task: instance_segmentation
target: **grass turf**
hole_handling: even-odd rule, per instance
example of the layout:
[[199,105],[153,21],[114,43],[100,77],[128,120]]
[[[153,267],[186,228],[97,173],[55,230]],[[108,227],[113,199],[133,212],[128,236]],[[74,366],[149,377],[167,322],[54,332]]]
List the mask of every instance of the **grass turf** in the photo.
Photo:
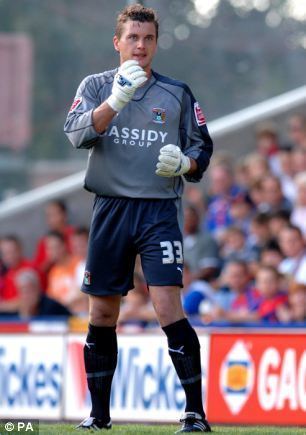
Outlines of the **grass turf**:
[[[306,434],[306,427],[302,428],[292,427],[261,426],[212,426],[213,433],[231,435],[241,434],[254,435],[276,435],[280,434],[287,435]],[[179,425],[142,425],[138,424],[118,425],[115,424],[111,431],[102,430],[101,433],[110,435],[123,434],[131,435],[162,434],[169,435],[174,433],[179,427]],[[78,433],[75,429],[75,425],[69,424],[40,424],[40,429],[39,434],[48,435],[59,435],[73,433]],[[93,434],[97,432],[89,432]],[[82,431],[81,431],[81,433],[87,433]]]

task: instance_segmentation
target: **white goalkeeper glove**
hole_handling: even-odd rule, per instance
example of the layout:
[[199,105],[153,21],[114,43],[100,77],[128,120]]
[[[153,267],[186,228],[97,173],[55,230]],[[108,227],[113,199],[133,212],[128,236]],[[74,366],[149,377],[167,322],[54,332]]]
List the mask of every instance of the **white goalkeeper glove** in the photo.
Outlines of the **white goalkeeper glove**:
[[164,177],[168,177],[179,176],[184,174],[189,171],[191,166],[191,162],[189,158],[183,154],[178,146],[172,144],[168,144],[161,148],[155,173],[160,176]]
[[118,113],[132,98],[137,88],[143,84],[147,79],[146,72],[141,68],[136,60],[128,60],[123,63],[119,68],[117,74],[115,75],[111,95],[106,101],[111,108]]

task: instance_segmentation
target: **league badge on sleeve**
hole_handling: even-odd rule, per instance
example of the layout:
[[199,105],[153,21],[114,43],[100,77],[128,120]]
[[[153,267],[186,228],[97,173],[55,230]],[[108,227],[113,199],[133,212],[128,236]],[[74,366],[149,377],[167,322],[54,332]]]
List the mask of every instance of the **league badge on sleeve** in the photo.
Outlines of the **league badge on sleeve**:
[[84,285],[90,285],[91,283],[91,273],[89,271],[85,271],[84,273],[84,277],[83,281]]
[[79,98],[76,98],[73,102],[69,111],[69,113],[72,112],[80,105],[82,101],[82,97],[77,97]]
[[166,120],[166,110],[161,108],[153,108],[152,110],[153,118],[153,122],[156,123],[160,124],[164,124]]
[[195,116],[198,126],[201,126],[206,124],[206,121],[205,116],[198,102],[195,102],[194,105],[194,110]]

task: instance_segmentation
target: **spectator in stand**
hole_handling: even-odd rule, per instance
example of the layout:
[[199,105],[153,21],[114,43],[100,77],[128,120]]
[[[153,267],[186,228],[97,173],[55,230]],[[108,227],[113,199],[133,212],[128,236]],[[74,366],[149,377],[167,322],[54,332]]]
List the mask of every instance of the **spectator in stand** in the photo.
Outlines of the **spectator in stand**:
[[235,165],[234,172],[235,182],[233,183],[240,187],[241,191],[247,191],[249,187],[251,182],[250,179],[248,168],[245,161],[245,157],[240,157]]
[[271,240],[273,240],[277,242],[279,235],[282,229],[290,225],[290,212],[289,212],[285,210],[278,210],[280,211],[273,212],[268,215],[268,226],[270,234]]
[[248,241],[253,251],[257,254],[258,259],[261,251],[271,239],[271,236],[268,224],[269,224],[269,215],[266,213],[257,213],[252,219],[251,223],[249,239]]
[[295,174],[297,174],[301,172],[305,172],[306,170],[306,148],[294,148],[292,152],[292,160],[293,170]]
[[[4,279],[6,271],[6,269],[2,261],[1,256],[1,248],[0,250],[0,299],[1,301],[1,296],[3,292],[4,286]],[[1,244],[1,239],[0,241],[0,246]]]
[[294,284],[289,288],[288,301],[289,306],[283,306],[279,307],[277,313],[279,318],[281,322],[306,322],[306,286],[301,284]]
[[252,217],[254,213],[253,204],[248,194],[244,193],[241,193],[234,198],[231,202],[230,207],[230,215],[232,219],[234,226],[242,229],[247,236],[250,230],[250,226]]
[[0,294],[0,312],[6,312],[15,311],[18,304],[19,297],[18,290],[15,283],[16,274],[25,268],[33,268],[31,262],[24,257],[23,253],[21,240],[14,235],[7,235],[2,238],[0,242],[0,257],[1,257],[3,266],[5,270],[2,277],[2,286]]
[[293,148],[291,144],[285,144],[281,146],[278,155],[279,161],[279,165],[278,172],[275,171],[274,174],[279,177],[281,184],[281,188],[284,195],[292,204],[295,200],[296,196],[296,188],[294,183],[294,179],[295,171],[293,159]]
[[248,246],[246,238],[244,231],[240,228],[232,226],[227,229],[224,234],[223,243],[220,254],[224,264],[230,261],[240,261],[252,262],[257,260],[257,253]]
[[252,203],[253,203],[254,207],[256,211],[259,211],[260,205],[261,204],[262,204],[264,200],[263,197],[263,193],[262,189],[261,180],[256,180],[251,183],[248,190],[248,194]]
[[87,227],[80,226],[75,228],[74,232],[71,238],[71,251],[72,255],[78,258],[79,262],[77,269],[77,275],[78,279],[79,287],[81,287],[83,281],[85,269],[85,265],[87,253],[88,245],[89,231]]
[[293,208],[291,219],[292,224],[300,228],[304,236],[306,236],[306,171],[298,174],[295,178],[295,183],[297,194],[296,201]]
[[75,313],[80,313],[79,308],[83,300],[84,296],[80,291],[78,279],[78,274],[79,258],[71,255],[68,251],[64,236],[60,232],[52,231],[48,233],[46,240],[46,247],[47,259],[50,264],[53,264],[48,274],[48,278],[47,295],[62,304],[72,312]]
[[39,316],[70,316],[71,314],[69,310],[61,304],[45,295],[42,290],[40,284],[40,278],[37,272],[32,269],[24,269],[16,275],[15,283],[19,293],[19,300],[16,314],[21,318],[29,318]]
[[[45,214],[46,224],[49,231],[55,231],[63,235],[66,244],[69,251],[71,250],[71,238],[74,231],[74,228],[68,224],[68,214],[66,205],[64,201],[60,200],[52,200],[46,205],[45,210]],[[36,267],[43,273],[47,273],[52,265],[50,262],[50,258],[48,258],[46,245],[47,235],[44,235],[38,242],[35,255],[33,261]]]
[[205,313],[210,311],[215,302],[215,288],[217,276],[216,274],[215,279],[211,278],[206,281],[202,280],[198,280],[191,282],[189,286],[183,294],[183,304],[184,312],[188,315],[197,315]]
[[277,243],[278,242],[272,241],[262,248],[260,255],[260,264],[266,266],[270,266],[275,268],[278,270],[279,267],[284,258],[284,257]]
[[288,131],[289,137],[292,143],[296,146],[300,148],[304,148],[306,151],[306,114],[296,113],[289,118],[288,125]]
[[245,159],[246,171],[247,169],[249,180],[249,185],[259,180],[261,180],[265,177],[270,174],[270,170],[268,160],[263,156],[256,153],[253,153],[246,156]]
[[192,204],[186,204],[184,208],[184,238],[183,242],[184,246],[184,258],[185,264],[187,264],[191,273],[191,280],[208,279],[211,272],[214,273],[215,269],[220,267],[220,262],[217,243],[210,235],[208,232],[202,233],[200,231],[200,216],[198,211]]
[[263,212],[273,212],[281,210],[291,211],[292,205],[288,199],[284,197],[282,190],[281,185],[279,178],[273,175],[268,175],[262,179],[261,184],[262,191],[263,197],[263,202],[259,206],[259,210]]
[[[76,267],[76,274],[77,284],[80,289],[83,282],[85,269],[85,265],[87,254],[88,245],[89,231],[87,227],[80,227],[75,228],[74,232],[71,238],[71,251],[72,255],[78,259],[78,263]],[[74,312],[81,313],[88,313],[89,307],[89,300],[88,296],[80,291],[79,294],[79,298],[76,299],[73,306]]]
[[241,323],[250,322],[265,321],[273,323],[279,321],[278,310],[287,306],[288,297],[281,289],[280,280],[280,276],[276,269],[270,266],[261,266],[258,270],[256,278],[255,288],[249,287],[236,298],[232,303],[230,310],[222,313],[222,317],[231,322],[237,322]]
[[259,124],[256,128],[256,144],[259,155],[263,157],[264,159],[268,161],[270,169],[274,172],[277,168],[278,164],[277,154],[279,149],[279,141],[276,126],[271,122],[267,121]]
[[261,298],[258,310],[253,314],[247,318],[250,320],[260,320],[273,323],[281,320],[278,314],[278,311],[288,306],[288,295],[283,290],[281,286],[281,277],[277,269],[270,266],[261,266],[257,272],[256,281],[256,288],[259,293]]
[[306,322],[306,286],[301,284],[290,286],[289,291],[289,303],[291,314],[291,321],[302,322]]
[[187,203],[192,205],[197,209],[201,219],[204,214],[205,210],[206,207],[203,193],[201,189],[189,183],[188,185],[187,183],[185,188],[184,195],[184,199]]
[[205,231],[209,231],[217,240],[221,240],[225,229],[231,225],[232,225],[232,219],[229,212],[231,202],[241,191],[240,187],[234,184],[234,181],[232,168],[229,164],[223,163],[214,163],[211,167],[208,174],[209,176],[210,196],[208,202],[207,212],[205,218]]
[[282,229],[279,235],[279,244],[285,258],[280,264],[279,268],[279,272],[287,276],[288,280],[289,286],[293,285],[295,283],[306,285],[306,257],[305,242],[303,238],[303,234],[299,228],[293,225],[291,225],[283,229]]
[[[263,248],[260,255],[260,259],[258,265],[258,267],[254,276],[256,276],[258,271],[261,266],[269,266],[279,270],[280,264],[285,259],[280,248],[277,241],[273,239]],[[282,288],[288,288],[288,283],[286,278],[283,274],[280,277],[280,284]]]
[[225,267],[222,273],[221,280],[221,285],[216,293],[215,292],[214,304],[209,313],[206,313],[201,317],[206,324],[213,321],[232,320],[231,313],[234,312],[233,318],[239,317],[240,313],[251,312],[258,308],[259,301],[259,297],[257,292],[253,288],[249,273],[247,264],[242,261],[230,261]]

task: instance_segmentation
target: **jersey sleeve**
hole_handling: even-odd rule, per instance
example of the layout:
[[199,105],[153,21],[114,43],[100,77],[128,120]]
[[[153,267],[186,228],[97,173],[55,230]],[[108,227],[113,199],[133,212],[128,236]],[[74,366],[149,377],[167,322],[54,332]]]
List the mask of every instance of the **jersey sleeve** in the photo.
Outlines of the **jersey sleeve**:
[[198,102],[195,99],[192,93],[187,86],[184,90],[180,123],[180,136],[183,153],[187,156],[194,159],[197,164],[197,169],[195,173],[191,174],[185,174],[184,176],[187,181],[192,182],[198,182],[200,181],[205,170],[208,167],[213,150],[213,143],[207,128],[205,117]]
[[97,94],[92,77],[90,76],[82,81],[77,91],[73,102],[68,114],[64,127],[64,131],[74,147],[88,149],[92,147],[100,137],[100,134],[94,129],[92,115],[94,110],[100,104],[97,98]]

